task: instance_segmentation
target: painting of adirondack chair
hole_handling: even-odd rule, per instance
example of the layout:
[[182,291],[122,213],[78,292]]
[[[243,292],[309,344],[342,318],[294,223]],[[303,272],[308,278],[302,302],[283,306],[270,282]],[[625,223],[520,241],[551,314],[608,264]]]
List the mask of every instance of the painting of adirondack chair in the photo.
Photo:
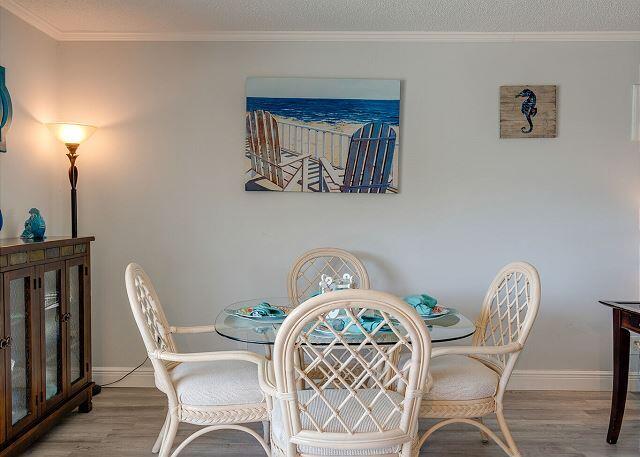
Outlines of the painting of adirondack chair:
[[320,158],[321,172],[320,186],[322,191],[329,192],[338,190],[342,192],[353,193],[386,193],[391,184],[390,180],[395,152],[396,134],[395,130],[388,124],[371,122],[365,125],[352,134],[349,146],[345,169],[340,171],[334,168],[330,161],[325,158]]
[[282,159],[277,120],[267,111],[257,110],[246,114],[247,150],[251,165],[251,172],[257,176],[244,188],[248,190],[276,190],[287,191],[292,190],[309,191],[308,180],[309,159],[310,154],[295,155],[289,158]]
[[245,189],[251,191],[291,191],[337,193],[399,193],[400,80],[374,79],[257,77],[246,80],[246,142],[243,154],[245,162]]

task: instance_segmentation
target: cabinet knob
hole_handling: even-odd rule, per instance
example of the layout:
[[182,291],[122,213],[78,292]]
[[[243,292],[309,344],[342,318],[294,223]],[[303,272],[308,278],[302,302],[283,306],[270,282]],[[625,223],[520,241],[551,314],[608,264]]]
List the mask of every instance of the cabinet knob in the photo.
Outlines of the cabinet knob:
[[11,346],[11,338],[10,336],[2,339],[0,339],[0,349],[4,349]]
[[68,322],[70,320],[71,316],[71,314],[67,312],[62,315],[62,321],[64,322]]

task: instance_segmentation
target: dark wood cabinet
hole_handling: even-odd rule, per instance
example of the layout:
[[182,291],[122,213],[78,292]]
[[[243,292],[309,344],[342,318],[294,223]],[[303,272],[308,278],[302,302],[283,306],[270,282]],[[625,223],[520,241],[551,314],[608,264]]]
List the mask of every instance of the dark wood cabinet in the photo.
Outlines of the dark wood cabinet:
[[18,239],[0,240],[0,362],[0,457],[5,457],[18,454],[66,413],[78,407],[80,412],[90,412],[93,383],[91,369],[90,244],[94,237],[74,238],[53,237],[41,242],[29,242]]

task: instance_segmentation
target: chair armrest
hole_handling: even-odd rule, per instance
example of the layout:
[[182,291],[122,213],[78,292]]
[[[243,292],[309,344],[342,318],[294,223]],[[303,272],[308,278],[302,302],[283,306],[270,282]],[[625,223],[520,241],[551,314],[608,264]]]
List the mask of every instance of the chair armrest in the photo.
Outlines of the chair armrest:
[[455,346],[434,348],[432,349],[431,358],[433,358],[448,355],[499,355],[512,353],[521,351],[524,347],[519,343],[514,342],[506,345],[496,346]]
[[277,165],[281,167],[289,165],[302,160],[307,159],[311,157],[311,154],[306,154],[298,156],[297,156],[293,158],[282,161]]
[[210,352],[188,353],[176,353],[157,350],[149,353],[149,357],[165,361],[176,362],[197,362],[218,361],[239,360],[253,363],[257,365],[258,369],[258,378],[261,389],[268,395],[273,397],[276,393],[275,387],[269,378],[269,362],[264,356],[248,351],[222,351]]
[[194,362],[213,361],[240,360],[250,362],[259,365],[267,363],[267,359],[263,356],[249,351],[223,351],[207,352],[185,353],[178,353],[158,350],[149,353],[148,357],[166,361],[179,362]]
[[324,158],[320,158],[319,160],[321,164],[321,165],[327,172],[330,178],[334,183],[338,185],[342,184],[339,176],[337,172],[333,167],[331,163],[328,159]]
[[170,333],[175,334],[193,334],[202,333],[215,332],[215,325],[202,325],[200,326],[188,326],[184,327],[180,326],[170,326]]

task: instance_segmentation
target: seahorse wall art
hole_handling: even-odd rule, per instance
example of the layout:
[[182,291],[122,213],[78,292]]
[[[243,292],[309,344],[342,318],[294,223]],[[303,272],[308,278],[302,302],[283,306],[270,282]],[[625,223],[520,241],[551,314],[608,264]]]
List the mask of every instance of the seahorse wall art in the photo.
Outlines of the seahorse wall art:
[[555,138],[557,134],[557,108],[556,104],[557,86],[553,85],[523,85],[519,86],[500,86],[500,138]]
[[5,68],[0,65],[0,153],[7,152],[6,143],[6,134],[11,124],[12,118],[12,105],[10,96],[5,84]]

